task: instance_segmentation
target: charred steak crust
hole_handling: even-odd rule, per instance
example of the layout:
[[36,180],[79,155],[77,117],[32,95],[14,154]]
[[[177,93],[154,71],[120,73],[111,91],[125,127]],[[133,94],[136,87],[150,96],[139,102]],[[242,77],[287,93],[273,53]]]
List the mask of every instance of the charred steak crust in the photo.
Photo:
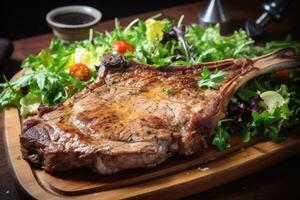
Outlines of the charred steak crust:
[[[218,121],[223,117],[229,100],[237,88],[253,77],[279,67],[295,67],[298,63],[295,53],[291,48],[274,54],[253,60],[243,59],[230,59],[222,61],[187,67],[172,67],[157,69],[150,65],[139,64],[133,61],[126,63],[124,57],[106,55],[100,67],[97,81],[72,97],[62,104],[49,108],[41,108],[39,115],[25,120],[22,125],[22,132],[20,136],[21,148],[24,159],[31,163],[42,167],[48,172],[62,171],[83,166],[88,167],[101,174],[109,174],[130,168],[153,167],[163,162],[169,157],[177,154],[184,155],[190,155],[208,146],[208,141],[211,137]],[[228,76],[220,85],[219,90],[200,89],[197,84],[198,78],[204,66],[212,70],[221,69],[228,72]],[[164,92],[164,88],[172,88],[172,93]]]

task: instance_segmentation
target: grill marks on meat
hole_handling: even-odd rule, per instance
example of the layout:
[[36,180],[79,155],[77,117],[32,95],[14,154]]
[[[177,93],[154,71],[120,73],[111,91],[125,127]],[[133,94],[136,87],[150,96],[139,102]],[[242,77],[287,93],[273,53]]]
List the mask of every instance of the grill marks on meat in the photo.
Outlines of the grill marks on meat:
[[[223,61],[188,67],[173,67],[157,69],[149,65],[144,65],[132,62],[125,66],[121,58],[108,57],[104,59],[103,65],[100,67],[98,80],[62,104],[47,110],[43,109],[38,116],[25,120],[20,138],[24,158],[30,162],[41,166],[49,172],[60,171],[86,166],[101,174],[109,174],[126,169],[144,167],[154,167],[175,154],[188,155],[192,154],[207,146],[207,139],[211,137],[218,120],[224,116],[226,106],[234,91],[242,84],[253,77],[279,67],[294,67],[298,62],[293,51],[289,49],[281,52],[254,60],[235,60],[231,59]],[[196,85],[204,65],[212,70],[216,68],[226,70],[229,74],[220,85],[220,90],[201,89]],[[164,92],[164,88],[172,88],[173,92],[169,93]],[[109,61],[114,61],[111,66]]]

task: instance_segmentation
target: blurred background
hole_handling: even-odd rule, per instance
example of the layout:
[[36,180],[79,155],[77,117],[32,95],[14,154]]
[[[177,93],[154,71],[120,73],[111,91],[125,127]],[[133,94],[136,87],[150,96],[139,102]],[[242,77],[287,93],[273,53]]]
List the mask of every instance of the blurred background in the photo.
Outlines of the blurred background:
[[15,0],[0,0],[0,37],[4,37],[13,40],[45,33],[50,33],[51,31],[45,20],[46,13],[54,8],[67,5],[88,5],[96,8],[102,12],[103,16],[102,21],[108,20],[117,17],[122,17],[153,10],[155,10],[178,5],[196,2],[196,0],[129,0],[125,1],[119,0],[118,1],[114,0],[51,0],[47,1],[43,0],[38,1],[28,0],[23,1]]

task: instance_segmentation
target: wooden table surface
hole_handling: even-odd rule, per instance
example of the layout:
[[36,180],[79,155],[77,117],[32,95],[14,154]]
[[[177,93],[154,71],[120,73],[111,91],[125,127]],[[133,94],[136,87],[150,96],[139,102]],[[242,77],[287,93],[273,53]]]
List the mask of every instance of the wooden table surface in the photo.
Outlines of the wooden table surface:
[[[300,174],[300,154],[259,172],[219,187],[188,197],[186,199],[265,199],[299,199],[300,195],[298,191]],[[290,33],[294,39],[300,41],[300,12],[298,11],[300,7],[300,1],[292,1],[283,15],[282,19],[269,25],[266,34],[257,41],[262,42],[272,39],[283,39],[287,33]],[[48,34],[14,41],[15,50],[12,56],[12,60],[2,69],[8,77],[12,75],[19,70],[20,61],[30,54],[34,54],[38,52],[43,48],[48,46],[52,36],[51,34]],[[4,150],[2,137],[3,129],[3,114],[0,112],[0,199],[20,199],[29,198],[14,184],[14,180],[9,169]],[[138,17],[144,19],[161,12],[164,16],[177,21],[181,14],[185,14],[185,23],[189,24],[197,21],[197,13],[206,6],[207,1],[202,1],[197,3],[179,6],[158,11],[154,11],[124,18],[121,19],[121,23],[125,25],[132,20]],[[256,17],[261,11],[260,7],[263,1],[255,0],[250,1],[244,0],[228,0],[223,2],[225,6],[230,14],[233,27],[241,27],[248,17]],[[97,31],[110,30],[113,28],[113,21],[105,21],[96,26]]]

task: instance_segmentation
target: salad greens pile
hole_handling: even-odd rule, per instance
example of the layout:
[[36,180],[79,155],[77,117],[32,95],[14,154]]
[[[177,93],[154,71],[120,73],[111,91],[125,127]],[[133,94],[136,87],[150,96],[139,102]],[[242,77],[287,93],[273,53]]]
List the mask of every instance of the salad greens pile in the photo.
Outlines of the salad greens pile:
[[275,142],[281,142],[286,138],[278,134],[283,127],[289,127],[298,124],[300,119],[300,95],[299,91],[300,75],[300,69],[298,68],[291,71],[285,71],[286,74],[283,77],[282,72],[262,76],[252,80],[243,87],[244,88],[239,89],[229,104],[226,118],[222,119],[219,123],[216,129],[213,144],[221,150],[230,147],[230,139],[232,134],[243,134],[243,142],[247,142],[254,136],[264,137],[266,139],[270,139]]
[[23,117],[24,117],[30,114],[35,114],[39,105],[41,104],[49,106],[57,104],[64,101],[78,91],[83,89],[88,84],[92,82],[93,78],[88,81],[81,81],[75,77],[71,76],[68,71],[68,67],[73,61],[77,51],[89,49],[95,50],[92,47],[91,42],[87,41],[79,43],[71,44],[67,46],[63,45],[58,39],[53,39],[48,50],[43,50],[36,56],[30,56],[24,60],[22,66],[24,73],[20,78],[0,84],[4,89],[0,96],[0,110],[9,105],[13,105],[18,107]]
[[222,36],[220,33],[220,27],[217,23],[217,25],[205,28],[197,24],[193,24],[190,26],[185,26],[182,24],[183,18],[182,16],[177,24],[172,23],[169,19],[158,20],[151,18],[145,21],[136,19],[132,22],[122,31],[120,24],[116,19],[115,24],[115,28],[112,32],[101,33],[97,33],[94,40],[96,46],[100,46],[107,51],[112,51],[112,44],[116,41],[120,40],[128,42],[134,46],[135,52],[126,52],[125,56],[144,64],[152,64],[158,67],[172,66],[177,65],[189,65],[212,61],[220,60],[228,58],[253,57],[263,55],[285,47],[294,47],[300,51],[300,45],[292,40],[289,35],[284,41],[275,41],[267,43],[264,47],[254,46],[254,41],[248,36],[244,30],[239,30],[228,36]]
[[[253,57],[263,55],[285,47],[294,47],[299,53],[300,45],[292,40],[289,35],[284,41],[273,41],[268,43],[263,47],[254,45],[254,41],[246,35],[244,30],[235,31],[232,35],[224,36],[220,34],[220,26],[216,25],[205,28],[197,24],[193,24],[189,26],[183,26],[183,15],[177,23],[167,19],[158,20],[158,15],[144,21],[138,19],[134,20],[126,27],[122,28],[118,20],[115,20],[115,27],[113,31],[102,33],[98,32],[90,34],[90,39],[69,44],[64,44],[57,38],[52,39],[49,48],[41,50],[39,54],[30,56],[22,62],[23,75],[16,79],[9,81],[5,78],[6,83],[0,83],[0,88],[4,89],[0,95],[0,111],[6,106],[15,106],[19,108],[21,115],[25,117],[36,113],[40,105],[51,106],[62,102],[95,80],[98,68],[104,54],[108,53],[115,54],[123,54],[126,59],[131,59],[144,64],[151,64],[157,67],[164,67],[180,65],[188,66],[205,62],[221,60],[228,58]],[[230,146],[230,135],[238,130],[242,130],[244,141],[249,141],[251,137],[259,134],[276,141],[284,139],[278,135],[280,128],[296,123],[299,119],[299,97],[296,87],[299,82],[299,71],[290,74],[291,76],[285,84],[278,82],[279,78],[275,75],[257,78],[238,91],[230,103],[227,117],[219,122],[213,142],[220,150]],[[199,87],[209,89],[218,89],[218,83],[226,77],[227,73],[220,71],[211,72],[204,68],[198,83]],[[163,91],[169,94],[175,92],[171,88],[167,88]],[[274,91],[268,93],[265,91]]]

